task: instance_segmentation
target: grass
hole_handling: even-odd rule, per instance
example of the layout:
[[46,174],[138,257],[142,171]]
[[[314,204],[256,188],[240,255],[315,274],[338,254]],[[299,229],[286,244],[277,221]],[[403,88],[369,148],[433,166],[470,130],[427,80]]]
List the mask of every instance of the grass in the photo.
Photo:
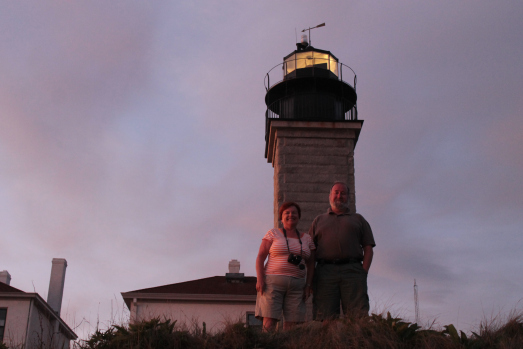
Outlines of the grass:
[[473,333],[468,336],[450,324],[439,329],[424,328],[388,314],[374,314],[365,318],[349,318],[342,320],[323,322],[310,322],[296,327],[288,331],[265,333],[256,328],[248,327],[241,323],[228,323],[223,331],[213,334],[206,333],[205,328],[195,328],[190,331],[186,328],[168,320],[155,319],[125,326],[114,325],[104,331],[98,330],[86,340],[75,343],[76,349],[136,349],[191,348],[218,349],[226,348],[291,349],[308,349],[331,348],[335,349],[356,348],[382,348],[415,349],[434,348],[440,349],[465,348],[475,349],[492,348],[523,348],[523,314],[511,314],[506,322],[494,320],[480,324],[478,333]]

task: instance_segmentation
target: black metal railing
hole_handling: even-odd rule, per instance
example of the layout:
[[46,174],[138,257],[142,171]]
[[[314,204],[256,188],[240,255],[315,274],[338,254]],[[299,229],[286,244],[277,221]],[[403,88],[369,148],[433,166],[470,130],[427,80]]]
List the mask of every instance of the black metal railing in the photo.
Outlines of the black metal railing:
[[[290,95],[287,95],[270,103],[267,107],[266,114],[266,142],[268,139],[268,134],[271,120],[275,119],[301,121],[345,121],[358,120],[357,106],[354,100],[345,99],[343,94],[317,93],[303,92],[301,93],[296,91]],[[265,76],[264,83],[267,92],[276,85],[284,81],[289,81],[305,77],[311,77],[335,79],[344,83],[352,87],[356,93],[357,76],[353,69],[343,63],[335,62],[336,66],[332,66],[332,59],[326,64],[308,65],[295,58],[293,69],[286,73],[286,69],[288,62],[281,63],[273,67]],[[305,66],[305,68],[296,68],[299,66]],[[348,81],[344,79],[345,72],[345,78],[351,79]]]
[[267,106],[266,115],[266,128],[265,139],[268,140],[268,134],[271,120],[279,119],[280,120],[307,121],[351,121],[358,120],[357,105],[352,101],[334,95],[330,95],[314,93],[306,93],[304,94],[297,94],[284,97],[275,101]]

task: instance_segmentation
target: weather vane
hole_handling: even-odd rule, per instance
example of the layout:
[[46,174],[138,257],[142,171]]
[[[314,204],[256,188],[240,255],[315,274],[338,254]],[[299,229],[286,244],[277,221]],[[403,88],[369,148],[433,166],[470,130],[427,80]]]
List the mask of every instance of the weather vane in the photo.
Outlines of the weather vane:
[[304,32],[308,30],[310,32],[308,33],[309,39],[309,45],[312,45],[311,40],[310,30],[313,29],[321,27],[324,27],[325,25],[325,23],[324,23],[317,25],[318,26],[308,28],[301,31],[302,32]]

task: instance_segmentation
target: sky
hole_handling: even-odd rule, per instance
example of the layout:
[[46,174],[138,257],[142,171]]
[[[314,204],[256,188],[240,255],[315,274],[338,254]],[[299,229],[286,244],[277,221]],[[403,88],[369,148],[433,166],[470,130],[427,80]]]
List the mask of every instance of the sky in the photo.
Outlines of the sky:
[[134,290],[226,274],[229,260],[239,259],[242,273],[255,277],[255,260],[262,237],[273,225],[273,168],[265,158],[265,74],[293,51],[301,30],[325,22],[327,26],[311,31],[312,47],[328,50],[357,73],[358,117],[365,121],[355,150],[356,210],[370,222],[377,243],[368,281],[372,312],[387,312],[414,321],[413,279],[417,279],[421,323],[452,324],[464,331],[477,330],[481,321],[507,316],[512,311],[523,311],[523,180],[523,117],[523,4],[518,1],[364,1],[200,1],[196,2],[90,1],[2,1],[0,24],[0,269],[12,274],[11,286],[27,292],[37,291],[46,300],[52,258],[65,258],[68,263],[61,317],[83,338],[97,327],[124,320],[127,314],[120,293]]

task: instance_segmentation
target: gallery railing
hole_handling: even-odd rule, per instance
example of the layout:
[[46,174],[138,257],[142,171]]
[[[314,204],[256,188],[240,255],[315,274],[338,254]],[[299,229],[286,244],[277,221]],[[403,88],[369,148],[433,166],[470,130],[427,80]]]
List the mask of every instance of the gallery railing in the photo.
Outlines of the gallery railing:
[[[276,85],[297,82],[293,79],[306,78],[322,78],[335,79],[344,83],[335,83],[334,86],[339,86],[339,91],[331,89],[311,92],[306,89],[293,88],[291,93],[281,95],[276,101],[272,97],[266,111],[266,140],[267,140],[271,120],[278,119],[300,121],[343,121],[358,120],[357,106],[354,97],[346,95],[347,88],[354,91],[355,97],[357,79],[355,72],[349,67],[341,63],[335,63],[337,67],[325,64],[310,65],[303,68],[294,69],[289,73],[287,61],[272,68],[266,75],[264,83],[267,92]],[[345,76],[349,76],[352,84],[342,78],[345,69]],[[295,62],[294,68],[299,66],[299,62]],[[282,73],[277,70],[281,66]],[[277,76],[277,72],[282,75]]]

